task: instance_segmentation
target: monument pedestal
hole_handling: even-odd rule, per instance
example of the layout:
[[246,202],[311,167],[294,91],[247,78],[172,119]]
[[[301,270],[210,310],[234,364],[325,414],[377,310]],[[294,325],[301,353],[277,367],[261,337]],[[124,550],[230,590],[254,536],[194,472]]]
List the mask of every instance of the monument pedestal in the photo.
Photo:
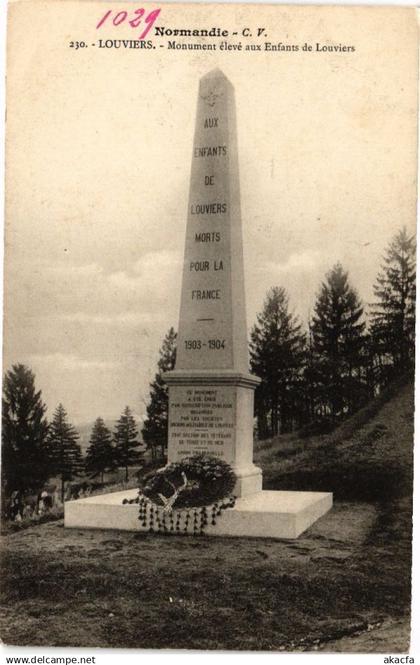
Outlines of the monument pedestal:
[[[261,491],[236,500],[235,507],[224,510],[217,520],[215,525],[208,525],[204,533],[209,536],[260,537],[279,539],[295,539],[332,507],[332,494],[316,492]],[[135,489],[90,497],[65,503],[65,527],[76,528],[95,528],[147,532],[148,528],[143,527],[139,520],[139,504],[123,504],[124,499],[133,500],[139,492]],[[192,533],[191,523],[187,533]],[[181,529],[185,525],[181,519]]]
[[252,375],[231,370],[175,370],[162,376],[169,387],[168,463],[179,462],[187,456],[204,453],[221,458],[231,466],[235,472],[237,479],[233,494],[239,498],[262,491],[262,472],[253,462],[253,409],[254,389],[261,380]]

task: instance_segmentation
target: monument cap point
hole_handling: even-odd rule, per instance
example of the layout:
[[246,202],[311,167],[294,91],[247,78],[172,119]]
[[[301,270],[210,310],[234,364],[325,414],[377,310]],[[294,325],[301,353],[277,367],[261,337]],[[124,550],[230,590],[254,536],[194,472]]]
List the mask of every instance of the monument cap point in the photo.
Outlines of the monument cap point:
[[220,78],[222,78],[229,82],[230,82],[228,78],[226,76],[222,71],[222,70],[218,68],[215,68],[211,70],[206,74],[201,77],[201,81],[209,79]]

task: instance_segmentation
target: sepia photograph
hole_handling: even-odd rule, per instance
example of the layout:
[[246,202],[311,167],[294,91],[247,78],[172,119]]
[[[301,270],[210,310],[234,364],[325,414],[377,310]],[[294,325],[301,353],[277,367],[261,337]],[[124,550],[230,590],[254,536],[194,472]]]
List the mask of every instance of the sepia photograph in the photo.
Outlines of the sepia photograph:
[[7,12],[4,276],[1,468],[0,637],[5,646],[346,654],[409,654],[411,641],[418,95],[418,23],[414,7],[376,6],[117,2],[80,0],[11,0]]

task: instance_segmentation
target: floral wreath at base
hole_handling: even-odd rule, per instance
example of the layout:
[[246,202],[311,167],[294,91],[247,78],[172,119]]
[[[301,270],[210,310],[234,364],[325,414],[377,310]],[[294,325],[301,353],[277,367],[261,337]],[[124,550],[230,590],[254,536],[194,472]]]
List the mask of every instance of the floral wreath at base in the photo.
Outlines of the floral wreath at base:
[[203,534],[208,524],[215,525],[216,519],[225,509],[234,507],[236,498],[232,493],[236,482],[236,476],[230,465],[216,457],[204,454],[200,454],[184,458],[179,462],[170,464],[145,476],[137,498],[130,501],[126,499],[122,503],[139,503],[139,519],[143,528],[148,528],[149,532],[171,533],[191,533],[195,535]]

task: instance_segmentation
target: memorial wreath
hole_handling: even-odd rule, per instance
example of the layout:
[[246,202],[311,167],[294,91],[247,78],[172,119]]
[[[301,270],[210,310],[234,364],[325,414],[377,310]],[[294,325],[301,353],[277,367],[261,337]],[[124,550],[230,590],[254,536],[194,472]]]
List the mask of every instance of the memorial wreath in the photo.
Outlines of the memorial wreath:
[[184,458],[178,462],[172,463],[145,476],[136,502],[139,503],[139,518],[142,526],[150,531],[202,534],[209,523],[215,526],[217,518],[223,510],[235,506],[235,498],[232,493],[236,482],[236,476],[230,465],[216,457],[205,454],[200,454]]

